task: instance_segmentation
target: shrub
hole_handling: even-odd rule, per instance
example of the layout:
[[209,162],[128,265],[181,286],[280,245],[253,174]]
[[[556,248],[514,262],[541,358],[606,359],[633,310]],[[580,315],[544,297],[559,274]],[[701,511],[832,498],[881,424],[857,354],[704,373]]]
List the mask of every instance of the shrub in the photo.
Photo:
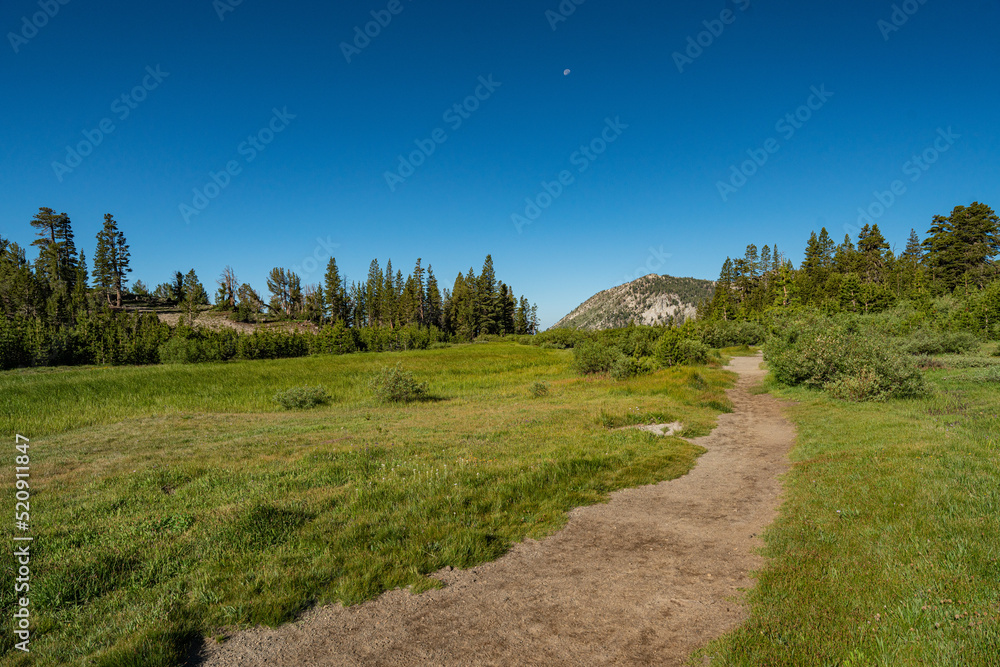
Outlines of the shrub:
[[536,381],[529,387],[529,392],[533,398],[540,398],[548,395],[549,388],[546,382]]
[[915,358],[916,366],[922,370],[941,369],[947,368],[944,363],[930,355],[920,355]]
[[615,360],[611,367],[610,372],[611,377],[616,380],[625,380],[652,372],[653,368],[648,362],[638,360],[633,357],[622,356]]
[[282,392],[279,392],[274,395],[273,400],[286,409],[306,409],[315,407],[319,405],[328,403],[331,398],[324,386],[300,386],[290,388]]
[[220,360],[219,351],[199,338],[173,337],[159,347],[159,356],[161,363],[169,364],[176,363],[200,363]]
[[[551,329],[527,338],[531,344],[541,346],[547,343],[551,343],[559,349],[563,349],[572,348],[583,341],[590,340],[593,336],[588,332],[580,330],[559,328],[561,329]],[[523,338],[518,340],[523,343]]]
[[767,333],[764,326],[756,322],[738,321],[706,321],[698,324],[698,331],[702,342],[712,348],[721,348],[737,346],[757,346],[763,344]]
[[417,383],[410,371],[403,370],[399,363],[394,367],[384,367],[371,378],[369,385],[377,400],[381,402],[408,402],[425,398],[428,391],[428,383]]
[[904,348],[906,352],[913,355],[954,354],[963,354],[977,350],[980,344],[980,339],[970,332],[939,332],[926,329],[918,329],[907,340]]
[[804,322],[785,323],[782,329],[765,344],[765,357],[776,380],[787,385],[800,385],[828,390],[832,395],[849,400],[879,400],[917,396],[927,391],[924,378],[911,359],[870,332],[862,331],[852,322],[841,322],[828,318],[814,318]]
[[688,364],[707,363],[711,350],[709,346],[699,341],[684,337],[683,333],[678,328],[670,328],[662,335],[656,346],[656,358],[662,367],[668,367],[680,364]]
[[615,362],[622,356],[620,351],[603,343],[595,341],[584,341],[576,345],[573,349],[574,360],[573,365],[577,372],[585,375],[590,374],[606,373],[610,371]]

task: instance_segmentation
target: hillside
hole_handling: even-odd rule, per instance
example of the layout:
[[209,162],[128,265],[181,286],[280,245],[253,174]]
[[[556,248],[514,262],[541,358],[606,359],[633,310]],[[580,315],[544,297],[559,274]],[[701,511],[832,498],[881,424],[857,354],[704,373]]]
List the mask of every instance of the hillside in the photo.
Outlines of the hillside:
[[713,294],[715,282],[705,280],[651,274],[628,283],[600,292],[589,299],[556,323],[552,328],[606,329],[626,326],[630,321],[646,325],[665,324],[672,318],[678,322],[694,316],[699,303]]

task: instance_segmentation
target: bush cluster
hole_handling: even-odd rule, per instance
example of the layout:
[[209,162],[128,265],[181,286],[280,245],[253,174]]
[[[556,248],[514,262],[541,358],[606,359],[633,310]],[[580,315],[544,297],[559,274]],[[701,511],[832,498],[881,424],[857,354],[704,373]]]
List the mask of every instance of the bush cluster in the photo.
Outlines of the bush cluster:
[[657,344],[655,353],[656,359],[661,366],[666,367],[682,364],[700,364],[707,363],[712,348],[700,341],[686,336],[686,331],[681,328],[671,328],[664,332]]
[[922,375],[911,358],[881,338],[861,329],[856,323],[828,318],[814,317],[809,319],[783,323],[765,345],[765,357],[776,380],[790,386],[800,385],[828,390],[834,396],[848,400],[865,401],[912,397],[926,392],[926,385]]
[[89,364],[150,364],[159,362],[158,347],[170,337],[170,327],[160,322],[155,314],[123,314],[105,310],[82,315],[75,326],[46,325],[36,318],[29,319],[0,317],[0,370],[22,367]]
[[718,349],[735,346],[745,346],[754,347],[763,344],[767,335],[767,330],[761,323],[745,321],[731,321],[711,320],[702,322],[697,322],[696,327],[701,342],[712,348]]
[[964,331],[953,332],[949,331],[936,331],[924,328],[916,330],[903,342],[903,349],[910,354],[915,355],[954,354],[963,354],[977,350],[980,345],[980,339],[974,334]]
[[603,342],[592,340],[577,343],[573,349],[573,368],[582,375],[608,373],[614,364],[622,355],[621,351]]
[[327,403],[332,399],[325,387],[321,386],[301,386],[289,388],[289,389],[275,394],[273,400],[286,409],[306,409]]
[[393,367],[383,367],[370,380],[369,385],[376,399],[381,402],[409,402],[426,398],[428,391],[428,386],[426,382],[420,383],[416,381],[411,372],[403,369],[400,363]]

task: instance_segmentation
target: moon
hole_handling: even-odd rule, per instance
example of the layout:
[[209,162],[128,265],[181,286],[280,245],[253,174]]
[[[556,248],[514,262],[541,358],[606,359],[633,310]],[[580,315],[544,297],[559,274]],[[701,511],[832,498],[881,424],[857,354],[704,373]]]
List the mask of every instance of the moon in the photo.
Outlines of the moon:
[[565,69],[563,73],[565,75],[563,76],[568,76],[571,72],[571,70],[569,69]]

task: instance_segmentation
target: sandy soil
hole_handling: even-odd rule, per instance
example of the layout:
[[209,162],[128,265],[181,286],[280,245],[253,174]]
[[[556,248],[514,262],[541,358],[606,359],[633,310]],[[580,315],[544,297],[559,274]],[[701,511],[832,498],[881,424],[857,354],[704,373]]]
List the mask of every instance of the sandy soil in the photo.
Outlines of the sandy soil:
[[774,519],[780,498],[779,475],[788,467],[787,455],[796,434],[770,395],[751,395],[747,390],[761,379],[760,357],[735,358],[730,367],[741,375],[736,387],[729,392],[736,411],[721,416],[715,432],[694,442],[708,449],[691,473],[674,481],[614,493],[609,503],[573,510],[566,528],[545,540],[520,543],[500,560],[465,571],[447,569],[436,574],[447,586],[416,596],[401,590],[391,591],[370,602],[348,608],[337,605],[314,609],[296,622],[276,629],[258,628],[237,634],[221,645],[209,640],[197,663],[212,666],[263,665],[681,665],[692,651],[734,627],[745,617],[740,591],[754,584],[748,573],[762,565],[760,532]]

